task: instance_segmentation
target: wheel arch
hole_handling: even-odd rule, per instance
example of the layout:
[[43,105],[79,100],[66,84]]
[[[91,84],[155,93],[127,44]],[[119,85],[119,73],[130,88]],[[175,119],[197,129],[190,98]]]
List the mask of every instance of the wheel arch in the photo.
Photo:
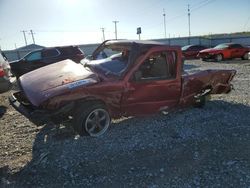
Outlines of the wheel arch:
[[82,105],[88,103],[97,103],[102,104],[108,108],[108,106],[104,101],[104,100],[94,97],[86,97],[82,99],[78,99],[73,102],[75,102],[75,106]]

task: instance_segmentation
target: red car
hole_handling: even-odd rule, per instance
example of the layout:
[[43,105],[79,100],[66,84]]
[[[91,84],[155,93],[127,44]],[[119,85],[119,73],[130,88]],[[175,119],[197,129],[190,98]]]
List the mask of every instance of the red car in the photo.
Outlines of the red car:
[[181,48],[184,59],[197,59],[197,56],[200,51],[205,49],[207,48],[201,45],[188,45],[186,46],[185,46]]
[[214,59],[219,62],[225,59],[240,58],[244,59],[242,60],[247,60],[248,58],[248,52],[250,51],[249,48],[243,46],[239,44],[231,43],[226,43],[215,46],[214,48],[212,48],[203,50],[199,52],[198,57],[202,59],[203,60],[210,59]]
[[150,41],[114,40],[116,41],[106,41],[98,47],[89,59],[85,59],[80,63],[76,63],[70,60],[66,60],[46,66],[28,73],[19,78],[18,83],[21,90],[13,94],[10,98],[12,105],[23,114],[30,118],[46,119],[46,117],[72,117],[72,127],[81,135],[85,134],[93,136],[100,136],[107,130],[111,122],[111,118],[117,118],[123,116],[136,116],[147,115],[163,111],[164,112],[170,111],[177,108],[181,108],[192,105],[196,105],[200,106],[204,105],[207,95],[226,93],[230,92],[232,87],[230,83],[236,73],[236,70],[207,70],[189,73],[182,70],[182,55],[180,47],[174,46],[167,46],[161,43]]

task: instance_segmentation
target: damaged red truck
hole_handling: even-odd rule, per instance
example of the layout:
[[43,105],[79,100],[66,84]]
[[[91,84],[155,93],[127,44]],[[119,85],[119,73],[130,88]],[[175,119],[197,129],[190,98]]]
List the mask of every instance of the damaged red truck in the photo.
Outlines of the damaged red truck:
[[70,60],[66,60],[35,70],[20,77],[18,81],[20,90],[10,96],[10,102],[17,110],[26,116],[31,119],[36,118],[44,119],[58,117],[66,117],[71,119],[73,128],[81,135],[100,136],[108,129],[112,118],[117,118],[123,116],[136,116],[147,115],[163,111],[167,112],[173,109],[195,105],[200,106],[204,105],[207,96],[211,94],[216,94],[229,93],[232,88],[231,81],[236,73],[236,70],[209,70],[187,73],[183,68],[182,55],[181,48],[176,46],[168,46],[164,44],[152,41],[109,40],[103,43],[88,57],[78,64]]

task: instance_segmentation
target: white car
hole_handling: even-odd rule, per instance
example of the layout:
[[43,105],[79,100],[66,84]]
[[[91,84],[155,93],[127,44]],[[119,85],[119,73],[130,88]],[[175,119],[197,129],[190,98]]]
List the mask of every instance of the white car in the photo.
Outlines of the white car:
[[10,90],[10,89],[12,85],[11,81],[10,80],[11,73],[10,70],[10,66],[7,60],[7,59],[4,54],[0,51],[0,93],[6,92],[6,91]]

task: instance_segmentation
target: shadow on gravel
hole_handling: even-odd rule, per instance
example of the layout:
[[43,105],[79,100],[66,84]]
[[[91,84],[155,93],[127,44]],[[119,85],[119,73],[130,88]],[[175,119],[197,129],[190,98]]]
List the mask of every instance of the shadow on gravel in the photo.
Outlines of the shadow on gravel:
[[220,64],[243,64],[241,65],[249,64],[249,60],[235,59],[230,59],[226,60],[228,59],[218,62],[212,59],[207,59],[209,60],[203,60],[204,63],[211,63],[209,62]]
[[246,175],[250,173],[250,141],[249,137],[250,107],[240,104],[235,104],[217,100],[209,102],[204,109],[190,109],[165,116],[161,115],[156,115],[151,117],[126,119],[118,123],[114,123],[109,132],[100,138],[80,137],[75,136],[71,128],[66,126],[61,127],[50,124],[45,125],[37,135],[33,145],[33,159],[20,171],[11,177],[13,185],[27,187],[35,187],[39,186],[46,187],[73,187],[77,186],[84,187],[94,187],[98,186],[107,187],[133,186],[148,187],[168,187],[174,185],[178,187],[197,187],[222,185],[226,187],[232,185],[232,187],[244,187],[244,182],[250,182]]
[[7,107],[5,106],[0,105],[0,118],[6,113],[7,109]]
[[191,70],[192,69],[201,67],[201,66],[189,64],[184,64],[183,69],[186,70]]

